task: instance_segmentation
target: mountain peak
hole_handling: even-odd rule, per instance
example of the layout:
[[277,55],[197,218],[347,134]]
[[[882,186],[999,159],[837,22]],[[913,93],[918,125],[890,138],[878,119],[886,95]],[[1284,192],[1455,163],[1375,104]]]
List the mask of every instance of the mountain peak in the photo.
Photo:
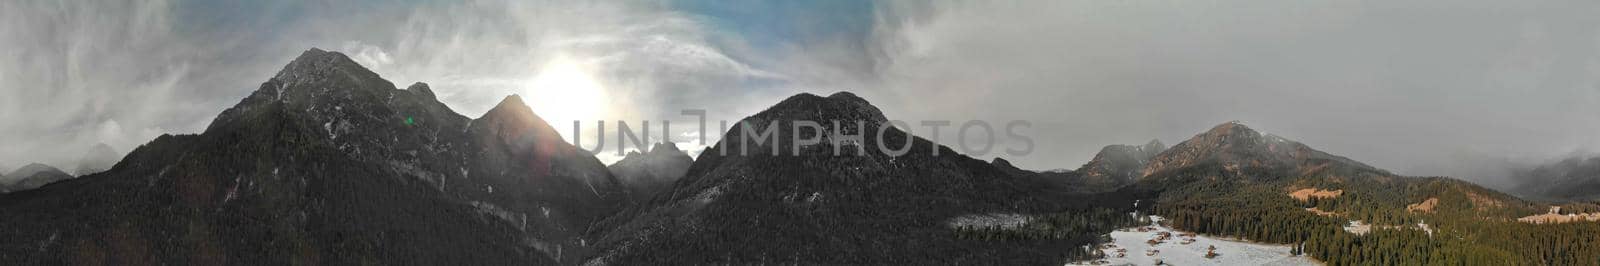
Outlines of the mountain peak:
[[1124,184],[1132,181],[1139,176],[1139,171],[1154,157],[1166,149],[1165,145],[1157,140],[1153,140],[1141,146],[1129,145],[1109,145],[1104,147],[1087,163],[1080,167],[1077,171],[1082,173],[1087,177],[1100,180],[1114,184]]
[[9,185],[0,182],[0,187],[5,187],[2,192],[18,191],[34,189],[51,183],[74,178],[74,176],[51,166],[37,163],[33,163],[18,169],[4,176],[15,180],[5,180]]
[[1149,150],[1153,150],[1158,153],[1163,150],[1164,150],[1168,147],[1158,139],[1152,139],[1151,141],[1146,143],[1145,145],[1141,146],[1142,149]]
[[64,174],[64,172],[55,167],[39,163],[31,163],[7,174],[4,176],[17,177],[27,177],[42,172],[60,172]]
[[663,152],[682,153],[682,151],[677,148],[675,144],[668,142],[661,142],[653,145],[649,151],[649,153],[659,153]]
[[1019,168],[1014,165],[1009,161],[1000,157],[997,157],[990,161],[990,165],[1003,172],[1013,176],[1027,176],[1036,175],[1037,173],[1031,171],[1025,170]]
[[859,102],[865,102],[866,100],[862,98],[851,92],[845,91],[841,91],[830,95],[826,98],[830,99],[850,101]]
[[480,119],[490,118],[497,119],[502,117],[511,120],[505,122],[513,122],[522,125],[518,127],[539,127],[541,131],[549,131],[548,133],[555,133],[553,126],[548,123],[532,111],[531,107],[526,104],[520,95],[513,94],[507,96],[494,107],[484,114]]
[[668,142],[661,142],[653,145],[647,150],[630,151],[624,156],[623,160],[618,162],[617,164],[623,164],[627,161],[640,160],[659,160],[657,159],[647,159],[646,157],[660,158],[677,157],[681,157],[686,158],[692,161],[692,158],[688,157],[687,153],[677,148],[675,144]]
[[284,67],[274,78],[286,83],[305,83],[321,81],[325,79],[344,79],[355,82],[376,81],[381,81],[378,75],[362,66],[342,53],[322,50],[317,48],[311,48],[297,57]]
[[491,112],[495,112],[495,110],[512,111],[519,111],[517,112],[525,111],[531,114],[531,107],[525,104],[520,95],[516,94],[511,94],[502,99],[495,107],[491,108]]
[[1007,160],[1000,157],[995,157],[991,162],[992,165],[1001,166],[1010,166],[1013,164]]
[[[512,148],[515,153],[532,152],[536,154],[550,154],[571,152],[567,148],[577,149],[566,143],[555,128],[532,111],[531,107],[527,106],[519,95],[514,94],[506,97],[494,107],[472,122],[471,127],[480,132],[491,132],[484,136],[499,139],[484,143],[497,143]],[[538,150],[529,150],[530,147],[536,147]]]
[[1383,172],[1381,170],[1352,160],[1313,149],[1301,143],[1273,135],[1265,135],[1237,121],[1231,121],[1216,126],[1155,156],[1142,171],[1142,175],[1147,176],[1158,172],[1182,168],[1211,162],[1220,163],[1225,167],[1238,170],[1240,166],[1265,167],[1298,168],[1303,163],[1315,161],[1331,161],[1363,171]]
[[[405,116],[385,117],[372,115],[400,111],[411,113],[430,113],[442,116],[456,116],[447,106],[430,97],[423,97],[420,92],[426,91],[431,95],[431,90],[419,89],[414,92],[402,91],[386,80],[341,53],[312,48],[306,51],[284,66],[276,75],[260,85],[258,89],[234,106],[216,117],[206,131],[235,124],[242,118],[263,110],[271,112],[304,113],[303,115],[291,115],[282,117],[307,117],[319,124],[332,123],[323,126],[330,136],[335,136],[334,129],[344,127],[338,124],[359,120],[372,119],[386,121],[403,121]],[[246,127],[250,124],[239,124],[235,126]]]
[[1261,136],[1261,134],[1240,122],[1236,120],[1220,124],[1201,134],[1206,136],[1231,137],[1255,138]]
[[0,180],[0,187],[8,187],[3,190],[10,191],[16,191],[33,189],[54,182],[73,178],[74,176],[51,166],[38,163],[32,163],[9,173],[4,175],[11,180]]
[[428,84],[421,82],[417,82],[409,86],[408,86],[406,90],[430,100],[436,100],[436,97],[434,93],[430,88]]
[[849,121],[866,121],[870,123],[883,123],[887,121],[883,113],[876,107],[866,100],[850,92],[837,92],[827,97],[823,97],[809,93],[800,93],[787,98],[764,111],[753,116],[753,118],[769,118],[787,120],[832,121],[830,120]]

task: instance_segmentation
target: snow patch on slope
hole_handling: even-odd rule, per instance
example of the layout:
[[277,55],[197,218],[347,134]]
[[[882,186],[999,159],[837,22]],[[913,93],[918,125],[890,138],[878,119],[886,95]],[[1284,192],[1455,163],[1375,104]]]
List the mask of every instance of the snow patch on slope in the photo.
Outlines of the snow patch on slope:
[[946,225],[951,228],[977,228],[1000,229],[1012,229],[1019,228],[1027,224],[1033,220],[1031,216],[1016,214],[990,213],[992,214],[980,214],[966,215],[953,218],[946,222]]

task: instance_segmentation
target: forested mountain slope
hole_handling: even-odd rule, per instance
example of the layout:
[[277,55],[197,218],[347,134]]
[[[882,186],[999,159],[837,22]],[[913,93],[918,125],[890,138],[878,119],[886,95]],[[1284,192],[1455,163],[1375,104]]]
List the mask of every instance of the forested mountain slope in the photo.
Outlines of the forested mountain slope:
[[[1315,150],[1303,144],[1275,136],[1261,134],[1241,124],[1227,122],[1171,148],[1151,160],[1139,182],[1120,192],[1157,199],[1152,212],[1169,217],[1173,226],[1202,233],[1240,237],[1263,242],[1303,245],[1303,252],[1336,265],[1363,264],[1594,264],[1600,257],[1599,224],[1585,223],[1558,225],[1533,225],[1514,221],[1518,217],[1546,211],[1544,206],[1452,178],[1399,176],[1346,158]],[[1342,228],[1353,219],[1377,228],[1363,235]]]
[[[677,181],[671,189],[635,211],[617,218],[615,229],[607,232],[590,264],[703,264],[707,263],[892,264],[1060,264],[1087,255],[1082,248],[1113,228],[1133,222],[1122,210],[1096,209],[1096,201],[1053,191],[1047,181],[1031,177],[1010,175],[985,162],[968,157],[945,147],[888,126],[886,117],[867,101],[847,92],[825,96],[798,94],[739,122],[751,128],[731,128],[717,144],[699,155],[685,177]],[[774,142],[757,143],[751,135],[775,128]],[[792,131],[796,122],[819,121],[820,128]],[[866,134],[863,139],[836,138],[826,133],[837,131],[845,135]],[[893,150],[907,149],[903,156],[891,156],[877,146],[882,144]],[[821,138],[819,144],[797,145],[795,133],[803,139]],[[843,156],[834,156],[835,148],[843,151]],[[884,139],[874,137],[881,129]]]

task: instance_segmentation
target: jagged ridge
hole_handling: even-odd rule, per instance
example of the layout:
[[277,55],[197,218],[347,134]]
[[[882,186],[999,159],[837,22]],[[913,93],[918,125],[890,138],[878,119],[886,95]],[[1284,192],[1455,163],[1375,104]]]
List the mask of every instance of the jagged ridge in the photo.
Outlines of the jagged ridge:
[[585,246],[580,234],[588,225],[618,209],[627,195],[598,160],[562,141],[515,96],[478,120],[470,120],[438,102],[428,85],[419,83],[402,90],[341,54],[311,48],[241,102],[218,115],[201,135],[165,135],[130,152],[124,161],[107,171],[39,189],[0,195],[0,260],[32,264],[75,263],[72,250],[104,250],[114,243],[95,242],[113,235],[147,249],[139,253],[116,253],[102,259],[120,264],[370,264],[553,264]]

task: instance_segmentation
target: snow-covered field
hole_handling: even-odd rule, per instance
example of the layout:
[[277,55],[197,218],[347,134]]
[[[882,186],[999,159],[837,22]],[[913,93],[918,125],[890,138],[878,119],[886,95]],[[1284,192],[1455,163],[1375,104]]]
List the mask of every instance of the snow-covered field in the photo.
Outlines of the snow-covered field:
[[[1183,244],[1188,237],[1179,236],[1182,232],[1154,223],[1148,227],[1155,230],[1140,233],[1136,228],[1120,229],[1111,233],[1112,242],[1099,248],[1107,255],[1104,259],[1081,262],[1072,265],[1095,265],[1095,262],[1103,262],[1099,265],[1155,265],[1159,262],[1172,265],[1318,265],[1318,262],[1303,256],[1294,256],[1290,254],[1291,247],[1287,245],[1271,245],[1251,243],[1203,236],[1196,236],[1193,243]],[[1160,232],[1168,232],[1172,236],[1163,243],[1153,245],[1147,244],[1148,240],[1155,239]],[[1216,246],[1217,257],[1209,259],[1205,258],[1209,246]],[[1152,221],[1159,222],[1162,218],[1158,216],[1150,216]],[[1120,249],[1125,249],[1124,257],[1117,257]],[[1151,250],[1159,250],[1154,256],[1147,255]]]

